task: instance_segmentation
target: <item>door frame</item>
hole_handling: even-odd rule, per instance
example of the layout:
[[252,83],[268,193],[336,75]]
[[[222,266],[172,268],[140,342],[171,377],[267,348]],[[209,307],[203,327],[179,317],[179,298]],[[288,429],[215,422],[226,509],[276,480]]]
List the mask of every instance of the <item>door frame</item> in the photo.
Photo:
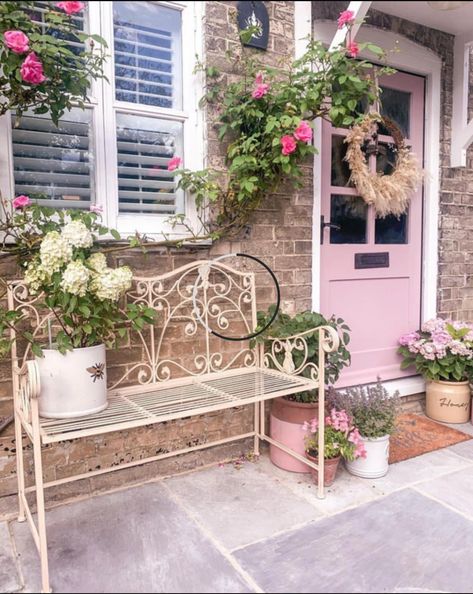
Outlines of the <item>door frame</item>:
[[[389,65],[409,73],[423,75],[426,79],[424,129],[424,168],[427,173],[424,182],[424,206],[423,213],[421,321],[437,316],[438,251],[438,232],[440,173],[440,116],[441,94],[441,59],[432,51],[398,34],[364,24],[356,37],[359,42],[371,42],[389,50],[396,48],[389,56]],[[322,171],[320,152],[314,159],[314,190],[312,244],[312,309],[318,312],[320,305],[320,237],[321,187]],[[383,382],[388,390],[398,390],[404,396],[421,393],[425,390],[425,381],[419,376],[405,378]],[[336,31],[336,23],[332,21],[318,21],[313,24],[312,36],[329,45]],[[315,146],[322,147],[322,123],[317,121],[314,132]],[[306,15],[303,23],[307,22]]]

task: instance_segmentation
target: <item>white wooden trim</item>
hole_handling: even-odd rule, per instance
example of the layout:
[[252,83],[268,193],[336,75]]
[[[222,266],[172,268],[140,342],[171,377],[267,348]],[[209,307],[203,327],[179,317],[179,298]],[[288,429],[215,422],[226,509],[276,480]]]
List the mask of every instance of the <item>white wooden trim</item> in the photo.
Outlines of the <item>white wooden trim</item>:
[[[423,321],[436,316],[437,309],[438,259],[438,231],[440,180],[440,122],[441,76],[442,61],[434,52],[409,40],[400,34],[375,28],[364,24],[358,34],[357,41],[362,42],[369,41],[384,48],[389,51],[389,64],[395,68],[426,77],[425,116],[425,138],[424,167],[426,174],[424,185],[423,252],[422,275],[422,307],[421,316]],[[313,253],[313,277],[312,308],[317,312],[320,308],[320,232],[319,227],[321,199],[321,157],[319,153],[314,159]],[[337,26],[335,22],[320,21],[314,23],[313,37],[329,45],[333,39]],[[405,395],[418,393],[421,380],[413,381],[413,378],[402,378],[385,384],[394,385]],[[367,52],[366,57],[374,58]],[[320,137],[316,142],[320,144]]]
[[311,1],[301,1],[295,2],[294,11],[294,21],[295,55],[295,59],[302,57],[306,51],[308,42],[312,32],[312,5]]
[[354,23],[350,29],[346,25],[341,28],[337,28],[334,36],[330,44],[330,51],[334,50],[344,44],[350,30],[352,40],[353,42],[372,3],[371,1],[351,1],[347,9],[347,10],[352,11],[354,15]]
[[454,49],[453,92],[452,117],[451,148],[451,167],[466,167],[466,160],[467,149],[473,140],[473,120],[468,123],[469,72],[470,66],[470,53],[473,34],[469,33],[465,35],[455,36]]

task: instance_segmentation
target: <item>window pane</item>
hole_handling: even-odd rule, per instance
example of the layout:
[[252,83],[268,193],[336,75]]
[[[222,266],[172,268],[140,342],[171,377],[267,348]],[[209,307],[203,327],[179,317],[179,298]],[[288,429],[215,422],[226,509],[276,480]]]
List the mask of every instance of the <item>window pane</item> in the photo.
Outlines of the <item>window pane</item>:
[[368,207],[366,203],[359,197],[339,195],[332,195],[331,200],[331,211],[330,220],[331,224],[338,225],[339,229],[330,228],[330,243],[335,244],[359,244],[367,242],[367,223]]
[[344,142],[344,137],[334,135],[332,138],[332,159],[331,182],[333,186],[347,187],[353,185],[349,183],[350,171],[348,164],[344,159],[346,154],[347,146]]
[[375,222],[375,244],[407,244],[407,214],[403,214],[398,218],[393,215],[389,215],[384,218],[377,218]]
[[114,2],[114,47],[116,100],[168,108],[182,109],[182,90],[181,79],[182,75],[181,52],[181,11],[148,2]]
[[379,143],[378,148],[378,152],[376,156],[376,171],[385,175],[391,175],[395,167],[397,155],[397,150],[395,145]]
[[[45,13],[48,6],[57,10],[56,6],[56,2],[35,1],[32,9],[28,11],[31,19],[42,24],[42,33],[51,35],[58,38],[59,32],[53,28],[46,26],[45,19]],[[86,10],[85,10],[71,16],[71,20],[74,26],[81,31],[88,30],[88,27],[86,21]],[[84,50],[84,44],[77,41],[74,41],[69,44],[70,49],[77,54]],[[65,35],[64,39],[69,41],[74,37]],[[88,2],[84,2],[87,9]]]
[[140,213],[175,214],[183,211],[175,185],[173,173],[166,170],[171,156],[182,155],[182,123],[132,115],[117,114],[118,181],[119,185],[119,209],[121,213]]
[[[381,100],[381,114],[390,118],[397,124],[405,137],[409,137],[410,129],[410,111],[411,93],[386,87],[382,87]],[[389,131],[382,126],[379,126],[379,134],[391,135]]]
[[12,114],[12,135],[15,188],[16,194],[26,194],[48,206],[69,208],[78,207],[86,207],[94,200],[93,179],[92,140],[93,136],[90,110],[73,109],[65,114],[58,127],[53,124],[47,115],[24,114],[19,126],[15,128],[15,116]]

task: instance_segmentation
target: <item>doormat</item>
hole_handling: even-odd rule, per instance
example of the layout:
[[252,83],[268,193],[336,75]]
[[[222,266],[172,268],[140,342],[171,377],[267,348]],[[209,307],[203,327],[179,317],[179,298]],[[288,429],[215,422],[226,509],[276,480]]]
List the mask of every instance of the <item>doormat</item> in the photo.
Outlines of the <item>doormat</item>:
[[399,462],[433,451],[440,449],[465,441],[472,439],[472,436],[434,421],[420,414],[408,413],[403,413],[398,418],[397,424],[398,430],[390,439],[390,450],[389,463],[391,464]]

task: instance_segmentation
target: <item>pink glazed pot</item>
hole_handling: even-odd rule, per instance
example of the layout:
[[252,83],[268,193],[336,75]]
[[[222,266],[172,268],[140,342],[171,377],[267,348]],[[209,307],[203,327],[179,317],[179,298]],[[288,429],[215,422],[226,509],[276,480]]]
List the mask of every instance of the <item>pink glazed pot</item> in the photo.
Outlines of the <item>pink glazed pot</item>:
[[[270,436],[305,458],[305,447],[304,438],[306,433],[302,428],[303,424],[318,416],[318,403],[303,403],[291,401],[284,398],[278,398],[272,401],[270,420]],[[270,458],[273,464],[285,470],[300,473],[309,473],[311,468],[287,454],[275,446],[270,445]]]

